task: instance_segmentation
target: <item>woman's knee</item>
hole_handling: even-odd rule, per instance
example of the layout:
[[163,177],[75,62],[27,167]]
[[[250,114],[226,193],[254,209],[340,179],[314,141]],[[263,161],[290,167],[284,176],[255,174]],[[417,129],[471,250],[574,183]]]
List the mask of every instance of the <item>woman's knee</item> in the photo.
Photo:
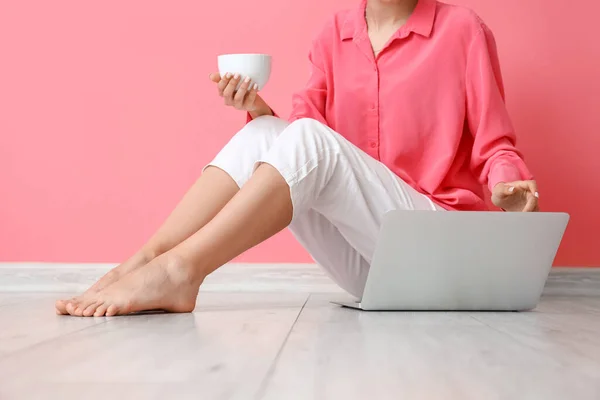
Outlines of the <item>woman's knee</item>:
[[278,136],[288,125],[286,121],[273,117],[261,117],[249,122],[235,135],[231,139],[222,149],[217,155],[210,165],[216,166],[228,173],[238,184],[241,187],[251,176],[256,162],[264,157],[269,151]]
[[267,116],[263,116],[249,122],[236,134],[232,137],[227,145],[220,151],[227,154],[231,157],[239,157],[259,159],[268,151],[277,138],[286,128],[290,124],[278,118]]
[[330,149],[339,148],[339,143],[341,136],[324,124],[316,120],[308,118],[302,118],[291,123],[281,134],[277,144],[290,147],[296,149],[309,149],[313,148],[322,149]]
[[251,138],[264,137],[273,140],[290,125],[288,122],[279,118],[271,116],[262,116],[248,122],[235,136],[250,136]]
[[292,122],[276,139],[265,158],[270,164],[297,171],[311,169],[321,167],[321,170],[327,170],[329,166],[334,166],[337,157],[341,150],[343,138],[327,126],[314,119],[303,118]]

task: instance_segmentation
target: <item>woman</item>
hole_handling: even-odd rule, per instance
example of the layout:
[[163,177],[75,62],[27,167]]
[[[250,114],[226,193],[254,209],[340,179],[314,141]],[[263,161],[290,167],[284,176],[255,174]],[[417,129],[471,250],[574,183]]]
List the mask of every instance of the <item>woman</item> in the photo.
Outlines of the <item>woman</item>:
[[321,267],[344,289],[359,298],[362,293],[382,218],[388,210],[486,210],[483,184],[492,190],[492,203],[507,211],[537,211],[537,187],[515,146],[515,136],[503,100],[504,92],[493,34],[475,14],[467,9],[426,0],[366,0],[356,9],[336,14],[314,41],[310,56],[312,71],[307,87],[293,97],[293,110],[289,123],[276,117],[251,82],[245,80],[237,93],[235,88],[242,77],[211,75],[226,105],[248,112],[249,123],[231,140],[207,168],[159,230],[134,256],[114,269],[78,298],[56,302],[57,313],[81,316],[109,316],[160,308],[171,312],[192,312],[202,280],[217,268],[288,226]]

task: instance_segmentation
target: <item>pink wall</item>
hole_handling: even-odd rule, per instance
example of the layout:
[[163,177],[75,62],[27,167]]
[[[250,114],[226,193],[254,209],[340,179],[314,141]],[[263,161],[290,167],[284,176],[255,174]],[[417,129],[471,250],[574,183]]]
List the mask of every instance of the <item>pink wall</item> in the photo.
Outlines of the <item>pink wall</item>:
[[[0,260],[89,261],[119,261],[131,253],[159,225],[205,164],[241,125],[244,116],[223,107],[207,77],[215,68],[217,54],[227,52],[266,52],[275,56],[274,73],[264,95],[284,115],[290,110],[289,94],[304,83],[308,71],[306,55],[312,35],[331,12],[356,4],[356,0],[251,1],[233,0],[228,2],[132,0],[126,1],[41,1],[22,0],[0,2]],[[566,0],[466,0],[460,2],[476,9],[496,33],[506,80],[508,104],[520,134],[522,148],[539,181],[544,209],[570,211],[573,219],[556,263],[560,265],[600,265],[600,247],[597,240],[600,223],[599,137],[600,133],[600,50],[597,17],[600,7],[595,0],[570,1]],[[310,260],[287,232],[243,256],[243,261],[306,261]]]

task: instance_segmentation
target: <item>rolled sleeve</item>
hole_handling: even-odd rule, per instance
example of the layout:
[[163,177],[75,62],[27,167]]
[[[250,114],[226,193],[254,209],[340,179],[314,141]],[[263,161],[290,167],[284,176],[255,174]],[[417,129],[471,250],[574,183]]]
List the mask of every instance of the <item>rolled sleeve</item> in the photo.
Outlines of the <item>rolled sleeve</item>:
[[493,35],[487,26],[482,24],[481,30],[472,43],[467,57],[466,78],[467,106],[467,120],[470,130],[474,136],[474,143],[471,158],[471,167],[482,185],[487,185],[491,191],[497,183],[534,179],[526,165],[521,154],[516,147],[516,136],[504,100],[504,91],[496,45]]

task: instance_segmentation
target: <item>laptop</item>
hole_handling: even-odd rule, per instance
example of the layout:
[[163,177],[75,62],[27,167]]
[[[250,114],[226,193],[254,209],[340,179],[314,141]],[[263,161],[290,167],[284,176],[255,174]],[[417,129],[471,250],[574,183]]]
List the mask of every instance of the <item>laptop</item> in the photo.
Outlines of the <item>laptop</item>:
[[569,220],[569,215],[562,213],[447,212],[417,211],[391,211],[384,217],[362,298],[358,302],[335,303],[347,307],[370,311],[522,311],[534,309],[539,301],[559,246]]

